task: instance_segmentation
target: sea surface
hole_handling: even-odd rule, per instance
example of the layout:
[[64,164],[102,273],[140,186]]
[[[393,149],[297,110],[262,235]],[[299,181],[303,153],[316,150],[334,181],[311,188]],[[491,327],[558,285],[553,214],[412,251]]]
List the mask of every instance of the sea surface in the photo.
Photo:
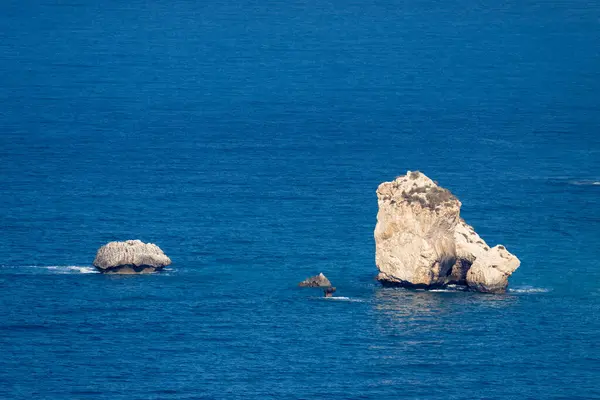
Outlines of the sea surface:
[[[2,0],[0,8],[0,399],[600,399],[600,2],[594,1],[268,0],[69,0]],[[376,187],[409,170],[421,170],[457,195],[463,203],[462,215],[490,245],[503,244],[522,260],[505,295],[382,288],[376,281],[373,232],[377,213]],[[174,261],[166,271],[152,276],[104,276],[90,267],[98,248],[110,240],[140,239],[158,244]],[[338,287],[338,299],[323,299],[320,290],[300,289],[296,283],[321,271]]]

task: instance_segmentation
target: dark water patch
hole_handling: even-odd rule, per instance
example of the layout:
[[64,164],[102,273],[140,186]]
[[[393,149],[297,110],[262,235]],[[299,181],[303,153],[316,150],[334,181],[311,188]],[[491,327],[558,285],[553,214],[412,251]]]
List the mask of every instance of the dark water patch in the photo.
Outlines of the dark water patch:
[[51,325],[43,324],[0,324],[0,330],[17,333],[17,332],[38,331],[42,331],[54,329]]
[[110,393],[108,393],[102,390],[94,391],[96,390],[75,390],[69,392],[70,395],[79,396],[93,396],[106,395]]

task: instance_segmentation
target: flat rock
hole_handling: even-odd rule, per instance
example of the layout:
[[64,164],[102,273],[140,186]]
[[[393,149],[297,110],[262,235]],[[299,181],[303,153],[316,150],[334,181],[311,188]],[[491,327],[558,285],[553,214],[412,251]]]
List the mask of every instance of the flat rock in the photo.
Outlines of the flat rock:
[[101,247],[98,251],[93,264],[97,269],[104,273],[113,274],[145,274],[154,272],[171,264],[171,261],[157,245],[150,243],[144,243],[139,240],[129,240],[122,242],[111,242]]

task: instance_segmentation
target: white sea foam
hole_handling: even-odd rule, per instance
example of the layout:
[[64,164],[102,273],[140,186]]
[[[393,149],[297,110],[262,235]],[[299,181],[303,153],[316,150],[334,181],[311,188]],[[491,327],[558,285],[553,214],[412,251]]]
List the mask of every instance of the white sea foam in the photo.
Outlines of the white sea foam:
[[363,302],[363,300],[359,299],[352,298],[340,296],[336,296],[338,297],[321,297],[321,299],[325,300],[334,301],[338,301],[357,302]]
[[91,274],[100,273],[93,266],[71,265],[62,265],[64,266],[54,265],[47,266],[41,265],[0,265],[0,273],[4,272],[14,274],[14,273],[21,274],[34,274],[38,273],[43,274]]
[[75,271],[83,274],[100,273],[98,270],[93,267],[79,266],[71,266],[67,268],[70,271]]
[[550,292],[550,289],[543,288],[527,287],[522,287],[520,288],[509,288],[508,291],[510,293],[546,293]]
[[432,289],[426,289],[418,288],[420,289],[415,289],[415,291],[422,292],[433,292],[450,293],[454,293],[467,291],[465,286],[451,284],[444,287]]
[[100,273],[94,267],[88,266],[48,266],[46,267],[42,267],[54,273],[63,274],[83,274]]
[[570,181],[569,183],[573,185],[582,186],[600,186],[600,181],[586,180],[581,180],[577,181]]
[[81,274],[100,273],[94,267],[90,266],[64,265],[66,266],[51,265],[53,266],[29,265],[25,265],[23,266],[1,266],[0,268],[9,268],[13,270],[26,269],[30,270],[29,274],[30,273],[37,269],[48,273],[57,274]]

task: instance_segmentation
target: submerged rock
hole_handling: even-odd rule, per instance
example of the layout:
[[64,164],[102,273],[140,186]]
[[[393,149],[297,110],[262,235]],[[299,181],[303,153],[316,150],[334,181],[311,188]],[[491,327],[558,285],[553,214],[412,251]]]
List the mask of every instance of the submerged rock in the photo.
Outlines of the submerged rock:
[[376,262],[379,272],[377,279],[383,284],[428,288],[439,287],[451,284],[467,285],[474,290],[497,293],[505,290],[509,277],[519,266],[519,260],[502,246],[497,246],[498,250],[491,249],[479,235],[460,216],[461,203],[449,190],[440,187],[421,172],[408,172],[405,176],[401,176],[390,182],[381,183],[377,191],[379,210],[374,234],[376,243]]
[[171,261],[157,245],[150,243],[144,243],[139,240],[130,240],[122,242],[111,242],[101,247],[98,251],[93,264],[97,269],[104,273],[121,274],[142,274],[151,273],[161,269],[166,266],[171,264]]
[[322,272],[318,275],[310,277],[299,283],[300,288],[301,287],[328,287],[332,286],[331,283]]

